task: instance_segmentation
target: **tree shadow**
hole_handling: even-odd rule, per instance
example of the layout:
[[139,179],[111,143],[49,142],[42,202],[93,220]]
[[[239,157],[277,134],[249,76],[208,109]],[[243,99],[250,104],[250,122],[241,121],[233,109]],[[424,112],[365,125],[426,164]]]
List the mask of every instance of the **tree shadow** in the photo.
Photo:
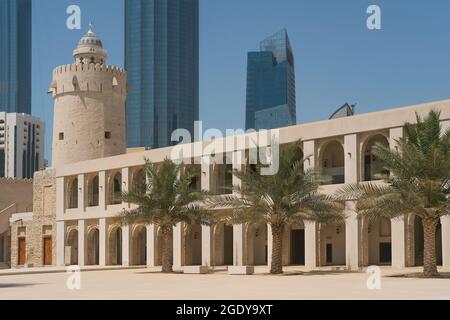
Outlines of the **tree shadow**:
[[27,287],[39,285],[42,285],[39,283],[0,283],[0,289],[16,288]]

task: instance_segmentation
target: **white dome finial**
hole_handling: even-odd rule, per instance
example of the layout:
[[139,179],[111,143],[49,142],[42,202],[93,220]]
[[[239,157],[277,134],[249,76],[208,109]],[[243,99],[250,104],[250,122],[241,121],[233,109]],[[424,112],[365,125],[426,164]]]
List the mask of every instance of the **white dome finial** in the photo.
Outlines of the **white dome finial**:
[[107,52],[103,49],[102,42],[98,36],[94,33],[92,23],[89,23],[89,27],[88,31],[81,39],[77,47],[74,51],[74,57],[77,63],[84,63],[105,64],[107,57]]

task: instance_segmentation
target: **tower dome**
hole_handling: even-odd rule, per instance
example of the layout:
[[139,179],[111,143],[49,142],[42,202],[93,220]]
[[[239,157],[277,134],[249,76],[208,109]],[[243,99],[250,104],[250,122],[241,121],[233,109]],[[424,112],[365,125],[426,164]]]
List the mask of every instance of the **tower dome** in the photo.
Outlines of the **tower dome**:
[[88,64],[92,63],[97,64],[104,64],[107,59],[107,52],[103,48],[102,42],[100,38],[94,33],[93,29],[92,24],[89,24],[89,30],[80,40],[77,47],[73,52],[73,56],[76,62],[77,63],[84,64],[84,63]]

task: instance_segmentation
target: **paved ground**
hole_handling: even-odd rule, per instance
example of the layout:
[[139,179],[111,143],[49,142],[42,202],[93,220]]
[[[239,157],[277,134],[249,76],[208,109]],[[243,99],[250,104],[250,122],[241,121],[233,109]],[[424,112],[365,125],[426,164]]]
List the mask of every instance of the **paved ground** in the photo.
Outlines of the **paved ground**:
[[[265,269],[259,269],[258,274],[250,276],[231,276],[222,271],[207,275],[161,274],[153,270],[141,269],[94,271],[85,271],[81,273],[81,290],[68,290],[66,284],[69,274],[61,273],[7,275],[0,275],[0,299],[159,299],[186,299],[190,300],[201,299],[344,299],[450,299],[450,279],[423,279],[390,277],[400,272],[382,268],[381,290],[367,290],[367,284],[368,275],[364,273],[351,273],[340,271],[324,271],[313,273],[302,273],[301,269],[287,268],[288,274],[281,276],[272,276],[264,274]],[[408,272],[417,272],[421,269],[409,269]]]

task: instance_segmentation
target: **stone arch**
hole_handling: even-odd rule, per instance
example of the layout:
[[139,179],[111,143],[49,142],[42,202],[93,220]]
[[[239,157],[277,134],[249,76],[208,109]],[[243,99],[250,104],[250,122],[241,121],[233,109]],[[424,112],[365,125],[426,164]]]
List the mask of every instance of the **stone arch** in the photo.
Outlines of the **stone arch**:
[[383,176],[390,173],[385,169],[384,164],[382,161],[372,154],[372,150],[376,143],[380,143],[386,146],[389,146],[389,140],[384,134],[378,133],[368,137],[363,144],[361,155],[362,171],[362,181],[368,181],[381,180]]
[[139,168],[133,171],[132,180],[132,191],[136,193],[145,194],[147,190],[146,185],[146,179],[145,172],[143,168]]
[[340,224],[331,223],[327,224],[321,222],[318,227],[319,231],[319,266],[341,266],[346,265],[346,229],[344,223]]
[[99,206],[99,176],[95,175],[88,180],[88,185],[87,189],[88,197],[88,206],[90,207],[94,207]]
[[319,165],[321,173],[330,178],[331,180],[331,184],[341,184],[345,183],[345,161],[344,148],[341,142],[337,140],[332,140],[327,142],[322,146],[320,147],[319,154]]
[[67,232],[66,241],[66,247],[70,247],[70,260],[69,264],[72,265],[78,265],[78,229],[75,227],[71,228],[68,228]]
[[283,249],[283,255],[282,260],[284,265],[305,265],[305,227],[303,222],[302,222],[286,227],[284,231],[283,242],[284,242]]
[[391,225],[391,220],[387,217],[381,217],[375,220],[371,221],[364,222],[367,226],[367,262],[364,264],[375,265],[392,265],[392,248]]
[[[414,214],[410,214],[408,218],[407,236],[408,242],[408,266],[423,266],[424,252],[424,234],[423,227],[422,218]],[[442,226],[440,220],[436,227],[436,260],[438,266],[442,265],[443,261],[442,242]]]
[[108,239],[108,264],[111,265],[122,265],[122,229],[119,225],[114,225],[110,227],[110,229]]
[[233,225],[228,225],[224,223],[218,223],[214,228],[214,260],[215,266],[222,266],[222,265],[226,266],[233,265]]
[[121,172],[115,172],[110,175],[109,184],[108,183],[109,189],[109,204],[113,205],[117,204],[121,204],[121,203],[120,199],[117,199],[117,196],[121,194],[122,190],[122,176]]
[[202,227],[198,224],[193,225],[186,225],[184,229],[184,265],[202,265]]
[[147,259],[147,230],[145,225],[135,225],[132,230],[132,265],[146,265]]
[[268,251],[268,230],[267,225],[263,224],[251,224],[247,226],[246,238],[247,236],[247,265],[268,265],[268,254],[270,254]]
[[70,209],[74,209],[78,208],[78,176],[73,178],[68,181],[67,187],[68,185],[67,192],[67,208]]
[[87,252],[86,250],[87,256],[87,265],[99,265],[99,257],[100,259],[99,252],[99,230],[97,226],[93,226],[89,228],[88,227],[87,238]]

